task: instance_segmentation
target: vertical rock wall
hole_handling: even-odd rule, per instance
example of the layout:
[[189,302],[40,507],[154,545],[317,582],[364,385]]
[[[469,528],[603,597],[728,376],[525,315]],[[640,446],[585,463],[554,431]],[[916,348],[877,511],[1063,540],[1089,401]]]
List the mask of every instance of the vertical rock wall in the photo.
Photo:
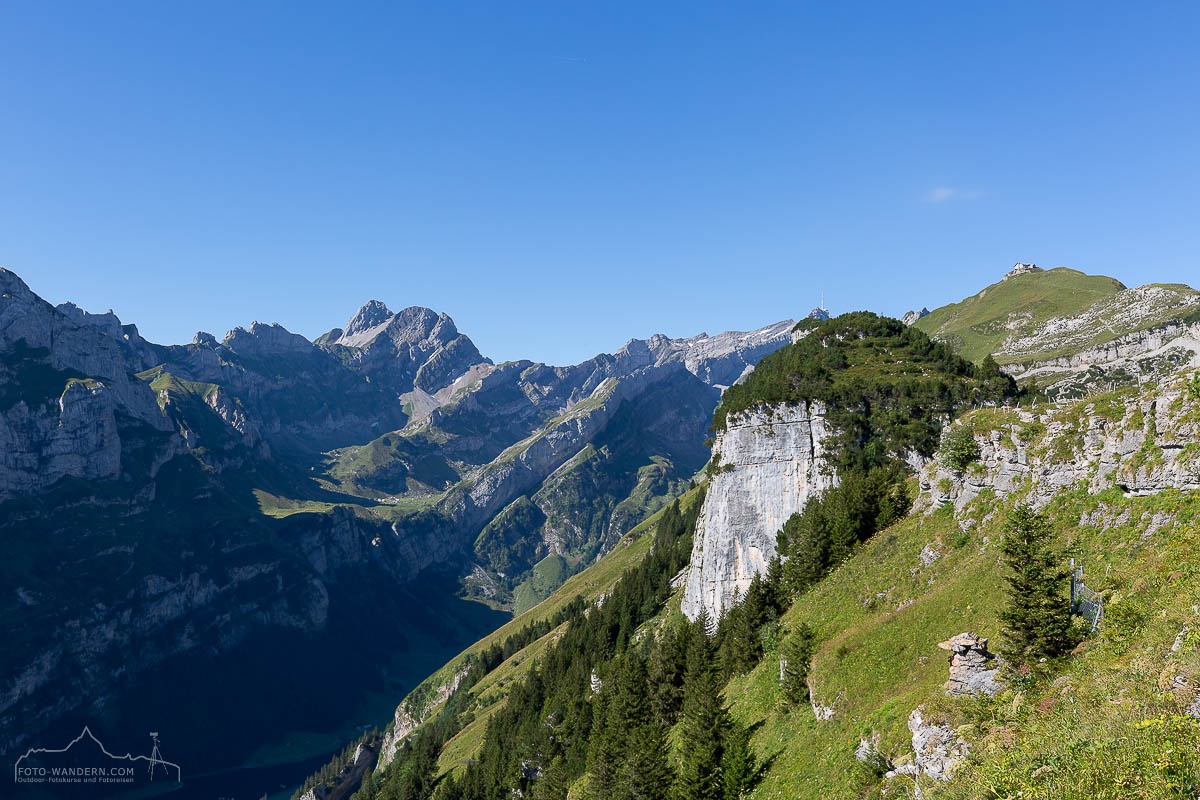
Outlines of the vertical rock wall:
[[809,498],[837,482],[835,477],[825,468],[822,443],[827,438],[823,403],[806,402],[744,412],[730,416],[725,430],[717,435],[713,451],[720,467],[710,482],[697,527],[682,609],[690,619],[695,619],[703,608],[713,620],[719,618],[738,593],[744,593],[755,575],[762,573],[776,553],[776,534],[789,517],[802,510]]

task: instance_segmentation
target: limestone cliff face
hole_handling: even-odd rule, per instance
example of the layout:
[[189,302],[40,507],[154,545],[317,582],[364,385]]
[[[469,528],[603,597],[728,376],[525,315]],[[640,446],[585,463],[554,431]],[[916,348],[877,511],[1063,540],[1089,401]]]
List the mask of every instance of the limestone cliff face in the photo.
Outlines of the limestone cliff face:
[[1037,508],[1045,507],[1061,489],[1082,485],[1091,493],[1114,487],[1133,495],[1150,495],[1169,489],[1200,490],[1200,402],[1188,392],[1182,375],[1161,388],[1123,397],[1107,396],[1048,406],[1036,412],[1012,410],[1000,417],[988,432],[975,435],[981,452],[978,461],[960,473],[932,460],[921,474],[922,495],[918,502],[928,510],[951,503],[958,512],[986,491],[1002,499],[1015,492],[1026,492],[1027,501]]
[[740,413],[729,417],[726,430],[717,435],[712,457],[719,466],[711,480],[697,526],[682,608],[686,616],[694,620],[703,610],[716,620],[765,568],[776,553],[776,534],[789,517],[802,510],[809,498],[831,486],[837,480],[825,466],[823,444],[827,435],[823,403],[811,402]]
[[68,476],[90,479],[117,479],[121,472],[121,443],[116,424],[114,399],[102,384],[77,382],[69,385],[56,403],[40,408],[31,408],[22,402],[0,415],[0,492],[33,492]]

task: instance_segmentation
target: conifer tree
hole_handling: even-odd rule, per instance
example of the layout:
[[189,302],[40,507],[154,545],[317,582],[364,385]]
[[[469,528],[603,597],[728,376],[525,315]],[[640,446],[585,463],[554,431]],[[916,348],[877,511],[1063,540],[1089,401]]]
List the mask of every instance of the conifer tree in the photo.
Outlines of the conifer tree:
[[719,766],[724,753],[724,739],[729,722],[728,714],[724,708],[721,688],[714,670],[707,669],[698,675],[690,675],[685,684],[685,695],[679,730],[680,754],[675,796],[677,800],[720,800],[723,793]]
[[723,794],[720,766],[724,752],[724,742],[730,723],[705,630],[708,623],[707,615],[702,611],[692,628],[688,651],[688,665],[684,686],[684,696],[679,729],[679,762],[674,795],[676,800],[721,800]]
[[1020,505],[1009,514],[1000,548],[1007,566],[1008,603],[1000,615],[1002,626],[1001,654],[1014,667],[1024,663],[1034,664],[1043,657],[1053,658],[1066,652],[1075,644],[1068,600],[1066,596],[1069,574],[1062,557],[1052,545],[1053,532],[1045,516],[1037,513],[1028,505]]
[[615,796],[618,778],[617,774],[620,769],[623,755],[618,731],[614,730],[613,723],[616,713],[613,709],[615,702],[609,693],[604,693],[596,700],[596,711],[597,723],[592,730],[588,750],[587,767],[589,784],[592,794],[598,797],[608,797]]
[[650,700],[652,713],[661,724],[668,727],[674,725],[677,720],[682,700],[684,675],[686,667],[686,648],[688,636],[686,625],[677,624],[669,627],[656,639],[647,661]]
[[809,692],[807,681],[812,657],[815,651],[815,632],[805,623],[801,622],[786,639],[783,646],[784,666],[782,672],[784,702],[789,706],[796,706],[808,700]]
[[769,607],[774,609],[776,615],[780,614],[790,606],[790,596],[785,587],[784,570],[782,559],[778,555],[769,562],[766,574],[765,587]]
[[[566,766],[562,757],[555,757],[534,784],[532,790],[532,796],[534,800],[565,800],[570,786]],[[452,778],[451,774],[446,778]]]
[[674,774],[667,759],[666,730],[657,720],[651,719],[634,728],[629,735],[627,757],[621,773],[617,794],[612,796],[639,800],[669,800],[670,788],[674,780]]
[[743,602],[730,608],[722,619],[719,629],[720,636],[719,659],[723,676],[728,677],[734,675],[743,674],[753,668],[761,656],[761,644],[751,618],[752,610]]
[[749,742],[749,730],[734,721],[729,727],[726,734],[721,765],[721,774],[724,800],[738,800],[743,797],[750,787],[756,772],[756,764]]

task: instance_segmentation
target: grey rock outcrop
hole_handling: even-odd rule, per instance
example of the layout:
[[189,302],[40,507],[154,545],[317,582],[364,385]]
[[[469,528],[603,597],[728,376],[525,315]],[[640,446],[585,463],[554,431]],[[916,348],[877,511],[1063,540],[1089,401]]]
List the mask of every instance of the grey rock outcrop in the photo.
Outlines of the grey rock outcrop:
[[921,319],[929,315],[930,313],[929,308],[923,307],[918,311],[911,310],[905,313],[901,321],[907,326],[911,326]]
[[939,648],[949,651],[950,675],[946,688],[947,694],[954,696],[983,694],[989,696],[995,695],[1002,687],[996,680],[997,668],[988,668],[996,656],[987,650],[988,640],[970,632],[966,632],[938,644]]
[[980,449],[979,462],[963,472],[950,469],[933,460],[921,473],[922,496],[917,503],[929,511],[943,504],[952,504],[958,512],[987,489],[1001,499],[1024,487],[1029,490],[1028,501],[1036,508],[1045,507],[1060,490],[1083,484],[1092,494],[1115,485],[1132,495],[1151,495],[1167,489],[1200,490],[1200,451],[1194,444],[1200,437],[1200,424],[1191,412],[1195,402],[1187,397],[1182,376],[1158,389],[1152,389],[1139,396],[1122,398],[1118,414],[1111,405],[1101,409],[1087,399],[1045,407],[1037,413],[1022,410],[1014,412],[1014,422],[975,437]]
[[713,462],[718,465],[709,485],[697,526],[682,608],[685,615],[694,620],[704,609],[712,620],[718,619],[739,593],[744,593],[755,576],[764,572],[776,553],[776,534],[791,515],[802,510],[809,498],[837,482],[823,460],[823,443],[827,435],[823,403],[811,402],[749,411],[730,416],[725,430],[718,434],[713,447]]
[[[1020,382],[1040,385],[1049,396],[1076,397],[1095,390],[1125,385],[1139,385],[1165,379],[1182,369],[1200,367],[1200,323],[1171,322],[1127,334],[1101,344],[1082,348],[1070,354],[1049,359],[1006,365],[1003,370]],[[1047,339],[1056,334],[1067,339],[1090,335],[1100,321],[1099,316],[1082,315],[1061,322],[1062,331],[1041,332],[1009,344],[1007,350],[1016,353],[1043,348]],[[1169,290],[1159,287],[1145,287],[1122,292],[1116,297],[1123,298],[1135,307],[1151,302],[1167,303],[1176,298]]]
[[409,697],[397,706],[392,723],[385,732],[378,759],[376,769],[382,771],[393,761],[400,746],[419,725],[425,719],[442,707],[458,688],[469,673],[471,668],[469,664],[465,664],[448,680],[440,684],[429,697],[419,704]]
[[923,776],[934,780],[943,781],[949,780],[955,768],[969,753],[969,744],[964,741],[948,725],[926,722],[919,707],[911,713],[908,719],[908,727],[912,735],[913,760],[888,772],[886,776],[892,778],[901,775]]
[[[56,309],[37,296],[13,273],[0,268],[0,379],[0,497],[40,491],[67,477],[95,480],[120,478],[138,429],[167,433],[172,427],[160,410],[149,387],[132,373],[127,357],[131,338],[114,314],[88,315],[71,305]],[[151,471],[169,455],[173,444],[163,442],[162,459],[149,454]]]

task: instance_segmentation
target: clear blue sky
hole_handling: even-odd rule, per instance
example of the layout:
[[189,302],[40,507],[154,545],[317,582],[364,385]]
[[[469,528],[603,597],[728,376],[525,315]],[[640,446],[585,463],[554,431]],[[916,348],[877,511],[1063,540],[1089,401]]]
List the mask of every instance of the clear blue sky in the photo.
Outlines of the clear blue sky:
[[1131,285],[1154,281],[1200,282],[1200,4],[1084,3],[521,3],[50,3],[0,2],[0,260],[45,297],[101,311],[111,307],[155,342],[187,342],[198,328],[218,334],[251,320],[276,321],[310,337],[341,324],[368,298],[445,310],[492,357],[574,362],[658,331],[677,336],[749,328],[808,312],[823,292],[834,313],[863,307],[891,314],[959,299],[994,281],[1017,259],[1111,275]]

